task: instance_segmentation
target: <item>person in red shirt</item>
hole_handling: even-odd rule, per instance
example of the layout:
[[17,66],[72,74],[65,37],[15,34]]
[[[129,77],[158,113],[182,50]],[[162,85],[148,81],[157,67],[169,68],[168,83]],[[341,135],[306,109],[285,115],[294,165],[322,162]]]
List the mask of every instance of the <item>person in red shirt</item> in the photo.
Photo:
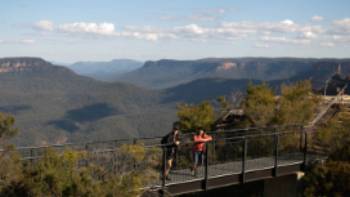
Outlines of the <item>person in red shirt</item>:
[[193,158],[194,162],[192,170],[193,175],[196,176],[197,174],[197,167],[199,163],[200,160],[202,162],[199,164],[203,165],[204,161],[204,156],[206,145],[205,143],[213,140],[211,136],[206,134],[203,129],[199,129],[197,132],[197,134],[193,136],[193,140],[194,144],[193,149]]

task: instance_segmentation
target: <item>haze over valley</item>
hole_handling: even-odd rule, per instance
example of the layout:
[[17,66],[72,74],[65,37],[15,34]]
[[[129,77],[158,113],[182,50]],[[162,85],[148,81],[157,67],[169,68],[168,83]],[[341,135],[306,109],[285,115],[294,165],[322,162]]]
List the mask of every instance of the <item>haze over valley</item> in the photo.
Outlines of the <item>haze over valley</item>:
[[1,111],[12,114],[16,117],[16,124],[21,132],[13,141],[19,145],[59,143],[141,137],[160,136],[168,132],[176,119],[176,103],[198,103],[205,100],[213,101],[218,97],[224,95],[229,97],[238,92],[243,93],[249,83],[257,83],[268,82],[277,92],[280,84],[306,79],[311,79],[315,89],[322,87],[325,80],[334,74],[338,64],[342,64],[342,75],[350,75],[350,59],[316,59],[294,58],[228,58],[204,59],[187,61],[171,60],[148,61],[142,66],[121,74],[113,80],[106,80],[102,81],[85,76],[79,75],[66,67],[52,64],[44,59],[27,57],[23,58],[0,58],[0,85],[1,91],[0,95]]

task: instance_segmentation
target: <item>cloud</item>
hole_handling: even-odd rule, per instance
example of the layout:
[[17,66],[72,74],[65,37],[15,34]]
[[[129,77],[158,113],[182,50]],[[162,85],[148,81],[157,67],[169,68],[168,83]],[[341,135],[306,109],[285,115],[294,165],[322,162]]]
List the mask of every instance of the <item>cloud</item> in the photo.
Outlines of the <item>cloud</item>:
[[314,16],[310,19],[315,22],[319,22],[324,20],[324,17],[317,15]]
[[119,36],[131,38],[140,39],[151,41],[155,41],[159,40],[161,36],[159,34],[155,33],[145,33],[137,32],[125,31],[120,33],[119,32]]
[[35,24],[38,29],[42,31],[52,31],[56,33],[74,34],[83,36],[88,35],[102,36],[115,37],[124,37],[128,38],[141,39],[151,41],[156,41],[162,38],[174,38],[177,37],[173,34],[164,30],[159,30],[149,27],[138,27],[128,26],[123,29],[125,30],[116,31],[115,24],[106,22],[101,23],[89,22],[80,22],[66,23],[55,25],[51,22],[42,20]]
[[316,34],[317,33],[322,31],[320,27],[318,26],[304,26],[297,24],[294,21],[288,19],[278,22],[251,22],[247,21],[243,22],[232,22],[228,23],[228,22],[222,24],[222,28],[223,28],[232,32],[251,33],[262,33],[266,34],[277,33],[296,33],[294,32],[302,33],[307,31],[311,31]]
[[265,42],[274,43],[283,44],[287,44],[304,45],[309,44],[311,41],[307,39],[299,38],[291,38],[283,36],[277,36],[279,37],[273,36],[264,36],[260,38],[262,39],[261,40]]
[[35,42],[35,40],[31,39],[23,39],[19,41],[19,43],[26,44],[34,44]]
[[265,43],[256,43],[255,46],[257,48],[266,48],[264,49],[269,48],[270,48],[270,45]]
[[318,37],[317,36],[314,32],[310,31],[305,31],[307,32],[303,32],[301,38],[310,39]]
[[337,28],[336,30],[337,32],[350,33],[350,18],[346,18],[342,19],[333,21],[333,25]]
[[35,40],[33,39],[17,39],[15,40],[0,40],[0,44],[13,45],[13,44],[17,45],[19,44],[28,45],[35,44]]
[[53,22],[52,22],[48,20],[42,20],[38,21],[38,22],[34,24],[34,27],[40,30],[47,31],[52,31],[54,30],[54,26]]
[[208,30],[196,24],[189,24],[189,25],[177,27],[174,29],[178,32],[185,33],[185,34],[189,34],[200,35],[208,32]]
[[291,20],[287,19],[280,22],[280,23],[287,26],[292,26],[296,24]]
[[[95,22],[75,22],[59,24],[55,24],[51,21],[45,20],[38,21],[35,25],[39,30],[52,32],[56,34],[73,34],[77,37],[83,37],[89,35],[104,37],[136,39],[151,41],[157,41],[167,39],[172,39],[190,41],[214,41],[218,40],[222,41],[247,40],[253,42],[253,46],[260,48],[266,48],[274,44],[306,45],[317,41],[318,46],[322,43],[323,47],[327,44],[332,43],[336,45],[350,42],[350,18],[345,18],[334,21],[326,27],[325,24],[320,25],[310,24],[304,24],[296,22],[290,19],[286,19],[277,21],[227,21],[219,23],[190,23],[171,27],[163,28],[151,26],[125,26],[116,28],[115,24],[108,22],[99,23]],[[217,9],[215,13],[226,13],[225,9]]]
[[350,43],[350,35],[332,35],[331,37],[333,42],[334,42],[342,44],[346,44]]
[[335,43],[331,42],[324,42],[320,43],[320,46],[327,47],[334,47],[335,45]]
[[71,33],[83,33],[101,35],[114,35],[115,33],[115,28],[114,24],[110,23],[91,23],[83,22],[77,22],[73,23],[69,23],[63,24],[58,26],[58,30],[62,32]]
[[127,26],[121,31],[116,33],[116,36],[131,38],[137,39],[141,39],[151,41],[156,41],[160,39],[165,38],[175,39],[177,37],[176,36],[173,32],[165,30],[153,28],[148,26],[144,27]]

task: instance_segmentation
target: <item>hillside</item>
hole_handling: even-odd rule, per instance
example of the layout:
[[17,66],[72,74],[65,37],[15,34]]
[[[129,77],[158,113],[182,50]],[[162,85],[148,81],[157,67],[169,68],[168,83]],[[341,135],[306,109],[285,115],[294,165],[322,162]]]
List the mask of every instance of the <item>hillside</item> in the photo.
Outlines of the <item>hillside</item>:
[[210,59],[190,60],[186,61],[172,60],[149,61],[145,63],[143,67],[121,76],[118,80],[149,88],[160,89],[164,89],[190,82],[197,79],[208,78],[243,79],[250,79],[266,81],[277,80],[286,80],[292,78],[307,79],[312,78],[318,85],[333,74],[338,64],[341,63],[345,74],[350,74],[350,59],[320,59],[298,58],[212,58]]
[[165,60],[161,60],[153,62],[149,61],[141,68],[132,72],[122,76],[123,81],[129,82],[138,85],[153,88],[166,88],[189,82],[196,79],[205,78],[217,78],[240,79],[275,80],[289,78],[300,72],[306,71],[311,69],[311,66],[309,62],[313,62],[317,60],[309,59],[271,58],[239,58],[235,59],[231,58],[219,58],[215,59],[204,59],[189,61]]
[[[0,86],[1,90],[0,97],[0,110],[15,115],[18,126],[21,132],[15,140],[16,144],[33,144],[62,143],[68,140],[124,138],[129,137],[156,135],[168,130],[174,118],[174,113],[168,113],[174,109],[158,105],[159,93],[120,83],[107,83],[96,81],[90,78],[79,76],[67,68],[53,65],[41,59],[35,58],[11,58],[9,59],[0,59]],[[160,115],[154,119],[154,114]]]
[[236,92],[240,92],[244,93],[249,83],[257,84],[262,82],[258,80],[239,79],[239,80],[230,79],[210,78],[203,78],[205,79],[200,79],[184,84],[163,90],[164,95],[163,100],[164,103],[173,102],[177,102],[196,103],[200,102],[204,100],[213,100],[222,95],[229,95]]
[[[165,60],[157,62],[148,63],[140,69],[124,76],[130,76],[145,70],[143,78],[139,77],[138,83],[144,80],[152,79],[152,84],[158,87],[176,85],[162,90],[149,90],[132,85],[118,82],[108,82],[97,81],[91,78],[78,75],[66,67],[54,65],[40,58],[1,58],[0,63],[0,111],[15,115],[20,132],[19,136],[14,140],[18,145],[57,143],[72,141],[102,140],[146,136],[159,136],[169,131],[172,124],[176,119],[176,103],[181,102],[195,103],[205,100],[212,100],[222,95],[230,95],[235,92],[244,92],[249,82],[258,83],[265,81],[277,91],[280,84],[305,79],[311,79],[316,90],[323,87],[325,80],[332,76],[337,68],[337,64],[341,63],[343,76],[350,74],[350,61],[334,59],[304,59],[280,58],[276,59],[266,58],[240,58],[237,68],[230,66],[218,67],[223,59],[205,59],[194,61],[185,61]],[[243,76],[239,76],[234,71],[239,73]],[[148,74],[153,70],[154,74]],[[224,59],[226,61],[234,59]]]
[[110,61],[104,62],[103,61],[97,62],[92,61],[84,62],[77,62],[73,64],[66,66],[75,72],[80,75],[92,77],[92,78],[103,81],[115,81],[119,76],[128,72],[130,72],[139,68],[143,65],[143,62],[138,61],[129,59],[115,59]]

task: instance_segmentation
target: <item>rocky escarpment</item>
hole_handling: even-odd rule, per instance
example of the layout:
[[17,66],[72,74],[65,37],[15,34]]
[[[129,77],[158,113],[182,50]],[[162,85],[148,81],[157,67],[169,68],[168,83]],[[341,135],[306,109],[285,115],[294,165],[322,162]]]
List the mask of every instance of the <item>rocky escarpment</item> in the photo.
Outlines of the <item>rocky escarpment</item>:
[[43,68],[43,67],[52,66],[52,64],[40,58],[19,57],[16,57],[12,58],[0,58],[0,73],[19,72],[26,70],[35,70]]

